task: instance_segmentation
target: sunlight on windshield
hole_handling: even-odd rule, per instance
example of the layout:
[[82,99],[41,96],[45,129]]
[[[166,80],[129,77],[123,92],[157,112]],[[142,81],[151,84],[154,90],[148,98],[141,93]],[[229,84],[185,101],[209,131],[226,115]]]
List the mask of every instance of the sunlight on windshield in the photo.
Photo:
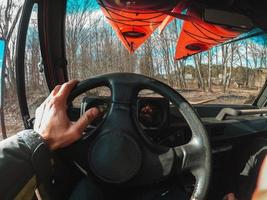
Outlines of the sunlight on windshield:
[[215,47],[208,51],[194,55],[186,59],[178,60],[174,60],[177,39],[181,30],[182,20],[177,20],[168,25],[164,32],[160,34],[156,31],[135,53],[131,54],[126,50],[94,1],[75,1],[69,0],[67,6],[66,29],[66,49],[69,66],[69,77],[82,80],[98,74],[113,72],[130,72],[143,74],[157,79],[169,85],[177,90],[189,101],[193,104],[201,104],[205,103],[218,104],[247,104],[252,103],[264,84],[267,75],[266,62],[267,61],[266,36],[260,36],[244,40]]

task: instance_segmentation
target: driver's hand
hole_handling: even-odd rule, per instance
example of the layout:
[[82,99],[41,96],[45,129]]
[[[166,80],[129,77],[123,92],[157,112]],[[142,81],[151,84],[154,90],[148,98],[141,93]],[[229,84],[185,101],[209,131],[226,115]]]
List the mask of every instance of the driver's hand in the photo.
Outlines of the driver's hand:
[[75,80],[72,80],[62,85],[56,86],[47,99],[37,108],[36,113],[35,119],[34,130],[40,134],[47,144],[51,150],[54,150],[65,147],[80,139],[85,128],[98,116],[99,112],[97,108],[93,108],[88,110],[77,122],[71,122],[67,115],[67,99],[74,86],[79,82]]

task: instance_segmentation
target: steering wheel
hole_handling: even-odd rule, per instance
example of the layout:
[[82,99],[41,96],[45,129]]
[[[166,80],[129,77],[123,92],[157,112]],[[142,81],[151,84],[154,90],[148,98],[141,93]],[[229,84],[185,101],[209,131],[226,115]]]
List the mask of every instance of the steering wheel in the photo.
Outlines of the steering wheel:
[[[121,184],[131,186],[150,184],[158,182],[186,171],[190,171],[194,176],[196,181],[194,190],[191,197],[192,200],[203,200],[207,192],[209,184],[211,171],[211,155],[209,142],[206,131],[199,117],[187,101],[175,90],[163,83],[154,79],[141,75],[129,73],[114,73],[94,77],[81,82],[74,89],[69,97],[68,101],[70,105],[74,98],[87,91],[102,86],[106,86],[110,88],[111,92],[111,103],[110,108],[103,121],[94,131],[89,137],[86,133],[83,138],[71,146],[68,155],[86,171],[94,175],[106,183]],[[144,89],[150,89],[160,94],[172,102],[175,107],[177,107],[187,122],[192,132],[191,140],[187,144],[171,148],[154,144],[146,137],[137,120],[137,100],[139,91]]]

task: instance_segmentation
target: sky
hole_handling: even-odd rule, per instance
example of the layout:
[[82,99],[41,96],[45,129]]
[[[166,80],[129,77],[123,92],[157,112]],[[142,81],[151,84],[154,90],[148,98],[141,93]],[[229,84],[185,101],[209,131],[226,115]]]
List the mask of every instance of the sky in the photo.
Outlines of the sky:
[[3,61],[4,56],[5,42],[4,41],[0,39],[0,70],[1,72]]
[[96,0],[68,0],[67,3],[67,11],[69,14],[73,14],[73,13],[88,9],[88,11],[99,10],[100,8]]
[[[2,69],[4,56],[5,45],[5,41],[1,39],[0,40],[0,89],[2,86],[1,87],[2,80],[2,76],[1,78],[2,73]],[[0,100],[0,105],[1,103],[1,98]]]

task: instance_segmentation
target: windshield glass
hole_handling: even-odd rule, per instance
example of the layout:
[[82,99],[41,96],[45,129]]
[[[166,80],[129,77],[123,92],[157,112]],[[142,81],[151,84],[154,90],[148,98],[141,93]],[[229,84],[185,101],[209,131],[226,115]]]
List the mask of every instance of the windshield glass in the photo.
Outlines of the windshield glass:
[[[178,91],[192,104],[251,104],[259,93],[265,82],[267,74],[266,64],[267,60],[267,39],[265,35],[253,37],[222,45],[217,45],[207,51],[193,55],[187,58],[175,59],[175,55],[179,54],[179,46],[176,47],[178,38],[182,36],[181,31],[183,27],[183,21],[178,19],[173,20],[161,33],[156,29],[150,37],[138,48],[133,45],[128,46],[122,43],[117,33],[103,13],[95,0],[88,0],[80,1],[68,0],[67,5],[66,28],[66,48],[69,78],[83,80],[99,74],[114,72],[130,72],[143,74],[157,79],[167,84]],[[127,37],[136,39],[144,36],[145,32],[143,33],[141,29],[127,30],[123,33],[123,37]],[[203,48],[205,50],[205,46],[193,44],[186,44],[188,49],[194,50]],[[237,37],[241,38],[259,31],[258,29],[248,33],[238,34]]]

